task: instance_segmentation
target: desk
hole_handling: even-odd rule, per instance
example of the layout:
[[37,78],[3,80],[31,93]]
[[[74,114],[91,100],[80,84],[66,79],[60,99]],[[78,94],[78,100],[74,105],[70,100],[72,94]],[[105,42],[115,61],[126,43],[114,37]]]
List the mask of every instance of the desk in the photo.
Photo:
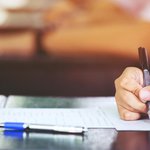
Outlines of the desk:
[[[54,134],[34,133],[30,133],[26,135],[23,137],[10,136],[6,136],[0,135],[0,149],[7,150],[26,150],[24,149],[31,150],[45,150],[49,149],[56,150],[148,150],[150,147],[150,133],[148,132],[118,132],[114,129],[90,129],[87,135],[83,136],[67,135]],[[27,97],[15,96],[11,96],[7,98],[6,99],[6,103],[5,107],[9,108],[12,107],[37,107],[50,108],[54,107],[59,108],[74,108],[79,107],[77,108],[86,107],[97,107],[101,99],[101,98],[71,98],[37,97]]]

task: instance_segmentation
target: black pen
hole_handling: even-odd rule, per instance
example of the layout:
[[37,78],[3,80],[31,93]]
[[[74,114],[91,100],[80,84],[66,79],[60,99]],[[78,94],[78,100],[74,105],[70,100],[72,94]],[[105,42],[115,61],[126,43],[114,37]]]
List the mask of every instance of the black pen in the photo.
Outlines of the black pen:
[[[139,59],[143,73],[143,85],[144,87],[150,85],[150,79],[149,64],[147,50],[145,48],[141,47],[139,47],[138,50],[139,55]],[[148,101],[147,103],[148,109],[148,113],[150,119],[150,101]]]

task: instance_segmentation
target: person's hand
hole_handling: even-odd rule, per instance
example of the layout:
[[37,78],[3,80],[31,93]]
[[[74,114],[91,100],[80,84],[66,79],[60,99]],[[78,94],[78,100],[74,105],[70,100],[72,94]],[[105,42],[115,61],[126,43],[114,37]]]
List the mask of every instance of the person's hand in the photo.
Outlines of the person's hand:
[[120,114],[120,118],[124,120],[136,120],[141,118],[142,114],[146,114],[147,112],[147,110],[146,101],[150,100],[150,86],[144,87],[143,89],[143,74],[141,70],[135,67],[129,67],[127,68],[126,68],[120,77],[115,80],[115,84],[116,92],[115,97],[119,113]]

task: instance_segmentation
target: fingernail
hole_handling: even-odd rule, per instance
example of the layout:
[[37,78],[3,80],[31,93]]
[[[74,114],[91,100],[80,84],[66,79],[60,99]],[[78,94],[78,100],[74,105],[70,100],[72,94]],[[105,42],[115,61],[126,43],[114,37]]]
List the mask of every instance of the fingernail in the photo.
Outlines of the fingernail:
[[143,102],[147,102],[145,101],[150,100],[150,91],[143,89],[142,89],[139,94],[140,98]]

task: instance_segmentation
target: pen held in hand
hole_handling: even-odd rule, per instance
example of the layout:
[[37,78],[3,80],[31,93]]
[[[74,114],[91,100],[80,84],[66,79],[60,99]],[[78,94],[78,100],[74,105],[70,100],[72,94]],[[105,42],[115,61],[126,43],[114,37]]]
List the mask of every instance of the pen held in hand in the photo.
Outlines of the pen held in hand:
[[144,84],[143,85],[144,87],[150,85],[150,77],[149,68],[149,64],[147,50],[145,48],[139,47],[138,51],[139,53],[139,59],[143,73],[143,77],[144,81],[143,79]]
[[[147,50],[145,48],[141,47],[139,47],[138,50],[139,55],[139,59],[142,71],[143,71],[143,85],[144,87],[150,85],[150,79],[149,64]],[[148,110],[148,115],[150,119],[150,101],[147,102]]]

